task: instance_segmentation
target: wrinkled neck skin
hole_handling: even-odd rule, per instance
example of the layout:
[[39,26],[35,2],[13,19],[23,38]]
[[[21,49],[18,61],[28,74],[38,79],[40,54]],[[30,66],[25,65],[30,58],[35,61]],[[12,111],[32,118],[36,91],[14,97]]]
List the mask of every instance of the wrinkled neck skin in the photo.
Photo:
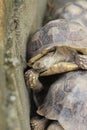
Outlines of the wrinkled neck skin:
[[49,69],[51,67],[53,66],[51,65],[58,64],[60,62],[65,62],[63,61],[68,62],[74,62],[74,58],[76,53],[76,51],[70,48],[66,47],[57,47],[55,51],[48,52],[48,53],[41,58],[36,61],[33,65],[33,67],[32,65],[33,69],[40,73],[45,71]]

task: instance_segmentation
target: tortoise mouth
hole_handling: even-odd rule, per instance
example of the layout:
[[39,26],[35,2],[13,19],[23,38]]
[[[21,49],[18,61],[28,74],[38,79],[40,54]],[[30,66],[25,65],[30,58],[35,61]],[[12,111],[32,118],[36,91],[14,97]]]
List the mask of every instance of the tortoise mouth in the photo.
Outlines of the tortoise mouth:
[[40,73],[40,76],[48,76],[58,74],[67,72],[71,71],[76,70],[79,68],[77,64],[70,62],[60,62],[57,64],[55,64],[47,70],[44,71]]

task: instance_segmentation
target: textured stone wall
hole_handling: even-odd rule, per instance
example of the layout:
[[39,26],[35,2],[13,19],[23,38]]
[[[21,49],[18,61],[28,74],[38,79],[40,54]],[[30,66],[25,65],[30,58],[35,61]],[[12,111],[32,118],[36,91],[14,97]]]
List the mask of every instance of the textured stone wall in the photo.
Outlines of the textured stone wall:
[[30,130],[29,109],[30,111],[29,105],[30,107],[29,97],[25,84],[23,75],[23,71],[26,66],[26,44],[30,34],[31,34],[37,30],[41,25],[46,7],[47,0],[0,0],[0,130]]

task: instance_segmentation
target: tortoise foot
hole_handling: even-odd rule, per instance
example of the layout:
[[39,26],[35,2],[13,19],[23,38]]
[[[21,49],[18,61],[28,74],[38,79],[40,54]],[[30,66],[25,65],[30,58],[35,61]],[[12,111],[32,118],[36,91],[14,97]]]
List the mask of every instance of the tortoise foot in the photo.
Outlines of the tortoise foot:
[[42,118],[40,119],[37,117],[35,117],[31,119],[31,130],[45,130],[46,126],[46,125],[48,121],[46,118]]
[[82,55],[78,54],[77,56],[76,54],[76,60],[75,58],[76,61],[76,65],[77,63],[79,67],[83,69],[87,70],[87,55]]
[[36,90],[41,90],[42,89],[42,85],[38,78],[39,78],[39,74],[33,70],[28,70],[25,74],[25,79],[26,83],[31,89]]

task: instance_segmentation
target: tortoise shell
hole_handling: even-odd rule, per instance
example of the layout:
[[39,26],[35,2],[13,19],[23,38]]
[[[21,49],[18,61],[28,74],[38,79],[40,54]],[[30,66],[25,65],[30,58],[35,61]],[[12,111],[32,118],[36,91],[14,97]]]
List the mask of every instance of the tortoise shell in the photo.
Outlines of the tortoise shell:
[[60,20],[60,18],[67,19],[72,19],[79,22],[84,26],[87,26],[87,1],[83,0],[85,1],[75,1],[66,3],[63,7],[58,9],[58,6],[57,8],[58,4],[56,7],[54,7],[53,16],[52,15],[53,19],[57,19],[59,18]]
[[87,32],[86,28],[79,23],[72,20],[58,19],[59,20],[55,20],[51,21],[48,23],[37,32],[34,35],[29,43],[28,54],[28,60],[29,58],[28,64],[31,65],[38,59],[44,55],[48,52],[57,47],[61,47],[63,46],[76,49],[76,50],[80,52],[80,53],[87,54]]
[[46,117],[48,119],[55,120],[59,121],[60,125],[66,130],[82,130],[87,130],[87,72],[85,71],[78,71],[74,72],[71,72],[64,74],[53,83],[49,89],[48,93],[44,101],[43,105],[41,105],[38,109],[37,113],[41,115]]

